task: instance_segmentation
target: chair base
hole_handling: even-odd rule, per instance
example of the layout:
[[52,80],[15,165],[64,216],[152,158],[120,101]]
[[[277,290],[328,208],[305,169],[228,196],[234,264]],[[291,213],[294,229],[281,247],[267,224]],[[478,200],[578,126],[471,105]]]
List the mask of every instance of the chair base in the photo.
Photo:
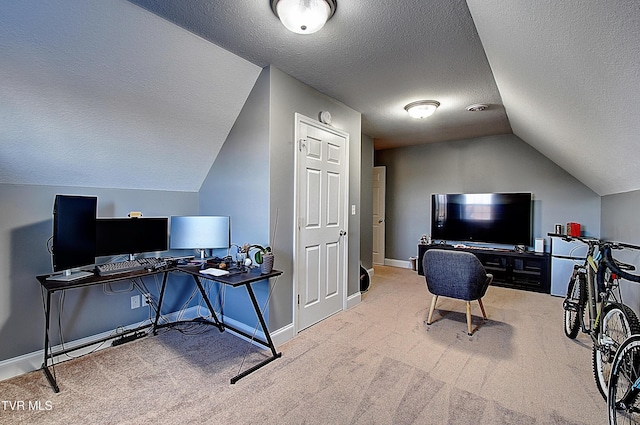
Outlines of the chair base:
[[[466,314],[468,333],[469,336],[473,335],[472,326],[471,308],[470,301],[466,301]],[[432,298],[429,312],[427,321],[427,325],[431,325],[433,323],[432,320],[433,313],[435,309],[438,297],[439,296],[433,295]],[[487,320],[487,316],[481,298],[476,301],[478,301],[482,314],[484,320]]]

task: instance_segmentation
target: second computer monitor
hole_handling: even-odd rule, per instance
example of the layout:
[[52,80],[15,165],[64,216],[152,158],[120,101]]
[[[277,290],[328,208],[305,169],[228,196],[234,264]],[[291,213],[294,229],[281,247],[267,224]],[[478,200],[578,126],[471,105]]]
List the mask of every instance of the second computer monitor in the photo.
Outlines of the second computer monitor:
[[167,250],[168,222],[166,217],[152,218],[104,218],[96,220],[96,256],[105,256],[125,254],[131,255],[149,252],[161,252]]
[[170,219],[170,249],[189,249],[198,250],[230,248],[230,218],[227,216],[172,216]]

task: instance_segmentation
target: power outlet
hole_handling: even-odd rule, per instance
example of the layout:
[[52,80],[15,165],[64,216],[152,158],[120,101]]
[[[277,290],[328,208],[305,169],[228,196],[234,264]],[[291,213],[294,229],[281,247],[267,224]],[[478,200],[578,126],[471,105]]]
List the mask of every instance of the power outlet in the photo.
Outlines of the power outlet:
[[148,301],[150,297],[150,294],[146,293],[147,294],[142,294],[141,306],[144,306],[142,307],[149,305]]
[[131,297],[131,309],[136,309],[140,307],[141,306],[140,301],[140,297],[139,295],[135,295]]

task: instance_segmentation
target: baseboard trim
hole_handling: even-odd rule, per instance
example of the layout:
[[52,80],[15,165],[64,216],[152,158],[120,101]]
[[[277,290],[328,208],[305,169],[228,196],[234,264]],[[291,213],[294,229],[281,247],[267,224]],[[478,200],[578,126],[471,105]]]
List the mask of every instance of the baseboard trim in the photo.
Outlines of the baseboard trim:
[[357,305],[361,302],[361,291],[360,293],[359,291],[354,294],[350,296],[347,297],[347,309],[349,309]]
[[[270,335],[275,347],[288,341],[294,337],[294,328],[292,323],[274,331],[270,331]],[[250,335],[254,335],[255,331],[255,337],[266,341],[266,337],[263,331],[249,326],[243,323],[228,317],[222,317],[221,320],[225,323]],[[227,329],[226,331],[238,337],[259,347],[264,348],[262,344],[256,342],[236,332],[231,329]]]
[[412,268],[411,263],[410,261],[402,260],[391,259],[385,258],[384,263],[384,265],[402,268]]

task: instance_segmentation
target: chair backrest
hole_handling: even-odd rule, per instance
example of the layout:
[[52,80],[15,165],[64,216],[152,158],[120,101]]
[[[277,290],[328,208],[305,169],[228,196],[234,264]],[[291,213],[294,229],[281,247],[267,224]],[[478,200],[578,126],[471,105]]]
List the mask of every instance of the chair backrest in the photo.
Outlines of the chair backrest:
[[490,281],[483,266],[476,256],[468,252],[462,251],[431,249],[426,251],[423,257],[423,267],[428,291],[435,295],[461,299],[468,301],[476,300],[484,296]]

